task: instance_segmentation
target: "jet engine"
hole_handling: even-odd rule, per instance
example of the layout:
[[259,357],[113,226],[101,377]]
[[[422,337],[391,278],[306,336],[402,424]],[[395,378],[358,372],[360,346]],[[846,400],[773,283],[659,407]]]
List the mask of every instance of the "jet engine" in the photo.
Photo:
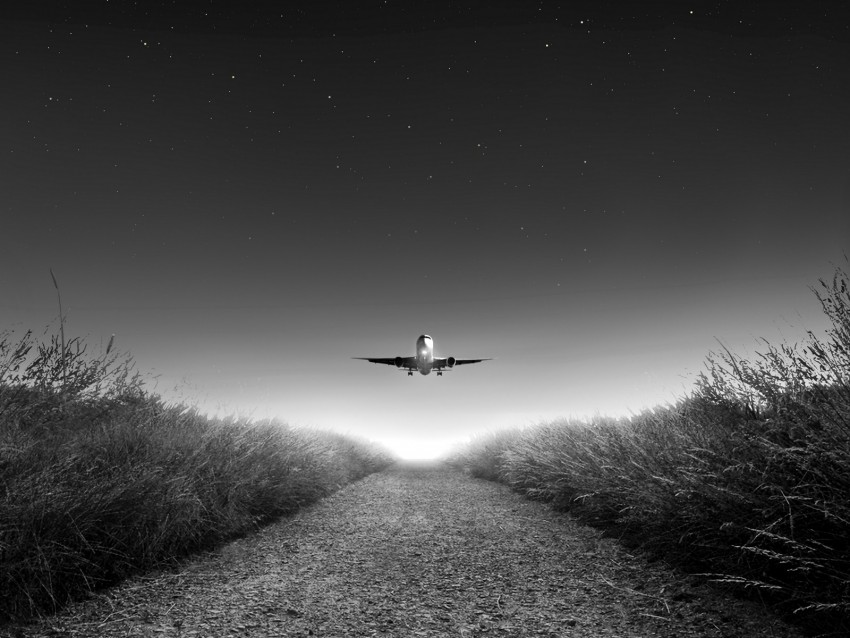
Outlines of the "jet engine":
[[448,368],[452,368],[455,364],[456,360],[454,357],[451,356],[447,358],[446,363],[446,364]]
[[401,356],[396,356],[394,362],[397,368],[401,368],[403,364],[403,360]]

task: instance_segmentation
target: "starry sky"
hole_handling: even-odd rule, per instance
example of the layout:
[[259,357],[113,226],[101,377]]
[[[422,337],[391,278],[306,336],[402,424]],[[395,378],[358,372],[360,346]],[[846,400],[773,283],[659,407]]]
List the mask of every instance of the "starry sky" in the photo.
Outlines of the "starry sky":
[[[632,413],[684,396],[719,341],[742,354],[758,350],[757,338],[793,342],[827,327],[809,286],[832,274],[850,247],[850,33],[829,4],[718,2],[635,3],[475,2],[255,2],[54,2],[0,8],[0,330],[57,330],[58,312],[49,267],[60,282],[67,333],[84,337],[96,351],[114,333],[159,394],[206,410],[333,429],[380,441],[405,457],[431,457],[476,433],[560,417]],[[350,358],[408,356],[419,334],[433,335],[436,356],[496,359],[425,378]]]

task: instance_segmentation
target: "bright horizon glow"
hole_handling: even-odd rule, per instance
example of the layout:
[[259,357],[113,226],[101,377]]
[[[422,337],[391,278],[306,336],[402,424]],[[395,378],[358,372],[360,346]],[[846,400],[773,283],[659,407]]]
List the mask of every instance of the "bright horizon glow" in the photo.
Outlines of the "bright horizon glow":
[[330,431],[360,439],[369,441],[389,450],[401,460],[438,460],[461,448],[464,444],[479,436],[502,430],[523,430],[541,424],[575,420],[589,423],[598,418],[607,418],[618,419],[639,413],[631,410],[623,410],[616,412],[578,414],[552,415],[535,419],[506,419],[491,426],[482,428],[468,434],[457,437],[448,436],[437,439],[430,439],[422,434],[405,436],[399,435],[385,435],[377,438],[363,436],[360,432],[369,429],[362,425],[349,428],[340,428],[333,425],[308,422],[304,423],[291,422],[279,415],[257,417],[235,411],[229,411],[221,409],[205,410],[201,406],[185,405],[197,408],[200,413],[210,418],[246,420],[250,422],[270,422],[298,429]]
[[[386,426],[386,416],[378,413],[377,424],[337,405],[330,411],[320,406],[292,410],[266,396],[236,406],[219,402],[197,400],[188,388],[181,389],[178,383],[175,391],[162,394],[168,399],[192,407],[211,417],[245,419],[249,421],[269,420],[297,428],[327,430],[371,441],[390,450],[402,460],[435,460],[450,454],[472,439],[489,432],[505,430],[521,430],[541,424],[572,420],[589,423],[600,418],[627,418],[646,411],[675,404],[691,392],[706,357],[701,356],[691,374],[651,375],[631,393],[622,392],[611,394],[612,388],[585,385],[575,393],[583,398],[572,407],[540,406],[526,411],[505,411],[476,414],[474,410],[455,414],[441,412],[426,402],[409,411],[393,426]],[[384,394],[383,384],[401,388],[413,397],[451,395],[454,388],[430,384],[450,382],[456,370],[436,382],[436,375],[407,377],[392,366],[370,366],[362,377],[369,377],[379,397]],[[750,357],[763,345],[754,340],[750,347],[732,349],[737,354]],[[394,386],[395,377],[404,377],[405,384]],[[463,372],[470,374],[476,369],[469,365]]]

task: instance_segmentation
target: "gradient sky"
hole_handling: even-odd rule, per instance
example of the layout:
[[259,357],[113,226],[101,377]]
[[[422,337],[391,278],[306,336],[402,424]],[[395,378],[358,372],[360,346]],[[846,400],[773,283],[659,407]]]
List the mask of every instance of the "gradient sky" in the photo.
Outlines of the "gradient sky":
[[[820,334],[827,326],[809,286],[832,274],[850,245],[850,31],[816,2],[796,10],[774,4],[766,16],[751,3],[677,2],[648,14],[637,3],[564,3],[440,3],[433,9],[411,3],[275,3],[197,2],[189,8],[102,0],[74,10],[57,1],[3,9],[0,15],[0,329],[56,328],[58,312],[48,267],[57,274],[67,317],[66,331],[99,346],[113,333],[162,395],[212,410],[335,429],[382,442],[406,456],[432,456],[478,432],[564,416],[625,413],[674,400],[688,391],[718,339],[738,353],[752,352],[759,339],[796,342],[807,328]],[[432,334],[437,356],[492,357],[496,360],[423,378],[350,358],[412,355],[415,338]]]

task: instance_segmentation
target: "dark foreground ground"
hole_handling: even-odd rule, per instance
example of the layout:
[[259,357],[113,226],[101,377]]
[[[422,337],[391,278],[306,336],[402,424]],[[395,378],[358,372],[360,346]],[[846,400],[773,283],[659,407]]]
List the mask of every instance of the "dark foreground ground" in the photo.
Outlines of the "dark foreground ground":
[[0,636],[311,636],[332,637],[381,636],[405,637],[542,636],[787,637],[800,635],[758,606],[731,598],[656,564],[634,557],[599,533],[514,494],[500,486],[427,465],[406,464],[369,477],[290,517],[169,572],[136,578],[56,615],[26,626],[0,628]]

